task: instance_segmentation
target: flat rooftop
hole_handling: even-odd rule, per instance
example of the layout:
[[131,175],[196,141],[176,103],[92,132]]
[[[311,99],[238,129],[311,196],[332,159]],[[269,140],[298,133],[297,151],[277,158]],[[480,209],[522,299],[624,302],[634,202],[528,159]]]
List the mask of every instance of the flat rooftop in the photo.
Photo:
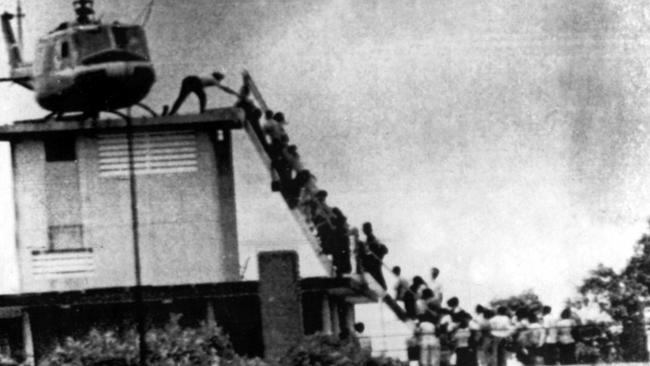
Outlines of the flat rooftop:
[[[42,119],[18,121],[11,125],[0,126],[0,141],[9,141],[20,138],[65,133],[79,133],[108,132],[123,132],[127,127],[127,120],[115,116],[117,118],[93,120],[87,118],[83,120],[46,120]],[[131,118],[131,124],[134,131],[166,130],[184,128],[239,129],[243,127],[244,115],[243,110],[233,107],[209,109],[204,113],[198,114],[163,116],[137,117]]]

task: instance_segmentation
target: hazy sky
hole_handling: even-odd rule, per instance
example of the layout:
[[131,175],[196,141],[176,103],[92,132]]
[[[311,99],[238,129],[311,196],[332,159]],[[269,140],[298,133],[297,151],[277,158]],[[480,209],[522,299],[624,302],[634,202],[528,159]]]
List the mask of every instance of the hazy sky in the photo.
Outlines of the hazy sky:
[[[238,72],[248,67],[272,107],[283,110],[290,121],[288,132],[321,186],[329,191],[331,204],[341,207],[353,225],[372,220],[379,238],[390,247],[387,263],[401,265],[408,276],[427,273],[431,265],[440,267],[447,294],[457,294],[467,306],[531,288],[555,306],[572,294],[583,276],[600,262],[620,268],[632,252],[633,242],[643,234],[650,211],[647,123],[650,6],[641,1],[574,0],[372,1],[158,0],[146,28],[159,79],[147,102],[157,109],[173,100],[182,76],[216,69],[226,71],[230,85],[239,86]],[[277,195],[270,193],[268,177],[242,131],[234,137],[241,263],[257,251],[275,248],[300,248],[302,275],[319,275],[318,263]],[[15,290],[12,274],[13,221],[8,150],[5,145],[0,152],[0,214],[2,291]],[[73,14],[64,0],[23,0],[28,16],[25,22],[27,53],[31,55],[35,38]],[[29,93],[16,86],[2,85],[1,123],[42,115]],[[98,11],[106,19],[133,19],[148,0],[97,0]],[[215,106],[228,104],[233,100],[221,95],[211,103]],[[247,275],[254,279],[256,263],[250,262]],[[6,55],[2,53],[0,72],[5,73]],[[13,9],[13,1],[1,0],[0,5]]]

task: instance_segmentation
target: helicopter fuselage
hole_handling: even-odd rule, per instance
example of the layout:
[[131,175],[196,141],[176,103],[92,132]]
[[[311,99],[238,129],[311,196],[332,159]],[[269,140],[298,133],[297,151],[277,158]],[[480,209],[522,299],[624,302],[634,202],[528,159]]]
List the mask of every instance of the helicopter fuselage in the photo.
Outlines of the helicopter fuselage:
[[131,106],[141,101],[148,93],[155,80],[155,72],[149,56],[143,29],[138,26],[116,24],[105,24],[76,25],[57,30],[40,39],[32,69],[32,79],[37,102],[45,109],[57,112],[111,110]]

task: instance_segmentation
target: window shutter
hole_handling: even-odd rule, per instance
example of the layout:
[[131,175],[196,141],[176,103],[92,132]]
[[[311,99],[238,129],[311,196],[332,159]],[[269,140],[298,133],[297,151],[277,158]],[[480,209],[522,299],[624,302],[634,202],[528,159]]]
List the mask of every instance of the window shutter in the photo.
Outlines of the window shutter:
[[[196,135],[193,131],[173,131],[169,132],[157,132],[133,133],[133,151],[135,174],[163,174],[193,172],[198,170]],[[99,135],[99,159],[100,177],[124,177],[129,175],[129,163],[128,146],[126,134]]]
[[88,248],[72,249],[60,251],[33,251],[30,258],[31,270],[34,277],[42,279],[71,278],[72,277],[88,277],[94,275],[95,269],[94,255],[92,249]]

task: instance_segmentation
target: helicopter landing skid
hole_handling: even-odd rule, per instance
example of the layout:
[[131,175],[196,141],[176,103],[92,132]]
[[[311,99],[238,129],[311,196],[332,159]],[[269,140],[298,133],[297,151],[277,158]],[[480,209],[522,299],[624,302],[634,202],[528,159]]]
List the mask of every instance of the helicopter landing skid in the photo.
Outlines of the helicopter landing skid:
[[[46,115],[42,120],[43,123],[51,122],[55,121],[62,122],[70,122],[89,121],[96,122],[99,118],[101,112],[115,114],[117,110],[111,110],[107,109],[105,110],[101,110],[89,112],[52,112]],[[149,113],[153,117],[159,117],[159,114],[155,112],[152,108],[147,105],[143,103],[138,103],[133,106],[139,107]]]
[[[152,117],[157,117],[159,116],[152,108],[147,105],[143,103],[138,103],[134,105],[137,106],[141,108],[150,113]],[[164,112],[163,110],[163,114],[165,114]]]
[[45,116],[42,120],[43,123],[55,121],[64,122],[76,122],[90,119],[94,121],[98,120],[100,111],[96,112],[71,113],[61,112],[53,112]]

